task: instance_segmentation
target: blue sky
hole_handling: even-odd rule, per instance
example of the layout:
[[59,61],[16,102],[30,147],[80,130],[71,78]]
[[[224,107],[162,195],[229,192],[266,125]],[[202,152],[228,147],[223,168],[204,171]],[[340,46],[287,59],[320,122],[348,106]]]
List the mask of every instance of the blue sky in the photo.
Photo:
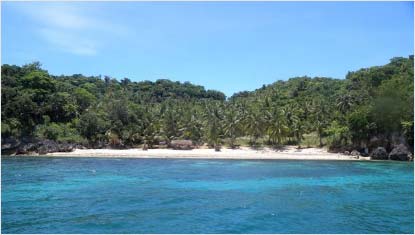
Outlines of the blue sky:
[[406,56],[413,54],[414,46],[413,2],[226,2],[68,2],[64,3],[2,2],[2,64],[15,64],[20,65],[34,61],[40,61],[45,69],[56,75],[81,73],[85,75],[106,75],[120,79],[126,77],[134,81],[166,78],[177,81],[187,81],[224,92],[228,96],[237,91],[252,90],[275,81],[303,75],[343,78],[347,72],[370,66],[386,64],[393,56]]

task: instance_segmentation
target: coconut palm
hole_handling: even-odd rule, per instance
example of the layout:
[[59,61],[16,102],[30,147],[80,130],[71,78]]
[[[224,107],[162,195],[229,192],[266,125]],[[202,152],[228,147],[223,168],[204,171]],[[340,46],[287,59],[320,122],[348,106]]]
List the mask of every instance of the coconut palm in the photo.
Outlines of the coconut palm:
[[240,134],[241,130],[242,117],[240,111],[236,106],[232,105],[228,105],[225,111],[224,116],[224,123],[223,121],[224,127],[224,135],[230,139],[230,147],[234,149],[235,145],[236,137]]

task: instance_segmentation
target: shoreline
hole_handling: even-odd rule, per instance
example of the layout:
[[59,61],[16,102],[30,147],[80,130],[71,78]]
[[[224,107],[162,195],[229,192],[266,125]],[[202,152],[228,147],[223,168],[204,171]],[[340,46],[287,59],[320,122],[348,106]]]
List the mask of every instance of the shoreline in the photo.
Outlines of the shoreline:
[[360,161],[371,160],[368,158],[357,157],[338,153],[330,153],[321,148],[310,148],[298,149],[294,146],[287,146],[282,150],[276,150],[268,148],[258,149],[253,149],[246,147],[242,147],[239,149],[227,149],[223,148],[220,152],[215,152],[214,149],[172,150],[174,149],[152,149],[144,150],[136,148],[128,149],[76,149],[72,152],[56,152],[37,156],[56,157],[95,157],[118,158],[139,158],[180,159],[217,159],[260,160],[334,160],[358,160]]

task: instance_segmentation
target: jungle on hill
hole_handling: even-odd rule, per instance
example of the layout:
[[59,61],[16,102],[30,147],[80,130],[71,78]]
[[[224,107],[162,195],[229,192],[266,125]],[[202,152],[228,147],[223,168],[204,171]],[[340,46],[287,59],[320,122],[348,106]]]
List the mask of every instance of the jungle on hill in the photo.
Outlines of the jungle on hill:
[[[404,145],[413,152],[414,110],[413,111],[414,59],[412,55],[407,58],[401,57],[392,58],[388,64],[358,70],[347,74],[345,79],[336,79],[325,77],[297,77],[263,86],[255,91],[245,91],[237,93],[228,98],[220,91],[208,90],[201,86],[186,82],[176,82],[165,79],[154,81],[146,81],[134,82],[127,78],[119,80],[106,76],[87,77],[80,74],[69,76],[55,76],[50,74],[37,62],[21,66],[3,64],[1,70],[1,124],[2,152],[13,151],[36,151],[42,141],[81,147],[96,148],[156,147],[161,143],[169,143],[174,140],[189,140],[196,145],[206,145],[217,148],[224,146],[235,148],[241,145],[278,147],[289,144],[305,147],[312,146],[326,146],[333,151],[350,151],[355,148],[367,155],[380,146],[389,152],[398,144]],[[27,149],[20,150],[23,144]]]

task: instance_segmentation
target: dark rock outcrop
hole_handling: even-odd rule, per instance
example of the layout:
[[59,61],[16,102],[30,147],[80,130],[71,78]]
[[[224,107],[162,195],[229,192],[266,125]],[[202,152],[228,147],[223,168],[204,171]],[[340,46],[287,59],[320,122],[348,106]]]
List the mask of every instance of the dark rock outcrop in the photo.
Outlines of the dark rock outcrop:
[[2,138],[1,143],[1,153],[4,154],[11,154],[15,153],[19,146],[20,146],[21,142],[18,140],[14,138],[10,138],[10,137],[8,138]]
[[38,147],[37,151],[39,154],[43,154],[55,152],[70,152],[74,150],[74,145],[69,143],[58,143],[54,141],[50,140],[43,140],[38,143]]
[[66,143],[62,143],[58,145],[58,151],[61,152],[72,152],[74,150],[75,146],[72,144]]
[[354,146],[350,145],[345,145],[337,144],[333,144],[335,145],[330,145],[328,149],[328,152],[335,153],[345,153],[347,151],[349,154],[346,155],[350,155],[350,153],[353,149],[354,151]]
[[34,154],[32,153],[44,154],[54,152],[69,152],[73,151],[76,147],[80,148],[83,146],[69,143],[58,143],[52,140],[39,140],[33,139],[31,140],[25,140],[6,143],[6,141],[2,143],[2,154]]
[[388,154],[385,148],[383,147],[378,147],[370,154],[372,155],[370,155],[372,159],[377,160],[388,160]]
[[55,141],[49,140],[45,140],[38,143],[39,147],[38,148],[38,153],[40,154],[44,154],[52,152],[58,152],[59,150],[58,142],[57,144]]
[[169,143],[169,147],[174,149],[177,150],[190,150],[194,148],[193,142],[190,140],[173,140]]
[[396,132],[392,134],[390,140],[391,140],[390,142],[392,146],[404,145],[407,146],[407,142],[405,136],[400,133]]
[[33,143],[25,143],[27,144],[22,144],[17,148],[16,153],[17,154],[27,154],[35,152],[37,149],[37,145]]
[[395,146],[389,154],[389,158],[390,160],[409,161],[413,160],[413,156],[412,154],[404,144],[400,144],[396,146]]
[[380,146],[382,146],[386,148],[388,145],[388,141],[386,137],[382,135],[378,135],[380,136],[375,136],[371,138],[370,139],[367,147],[370,149],[375,149]]

